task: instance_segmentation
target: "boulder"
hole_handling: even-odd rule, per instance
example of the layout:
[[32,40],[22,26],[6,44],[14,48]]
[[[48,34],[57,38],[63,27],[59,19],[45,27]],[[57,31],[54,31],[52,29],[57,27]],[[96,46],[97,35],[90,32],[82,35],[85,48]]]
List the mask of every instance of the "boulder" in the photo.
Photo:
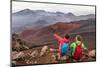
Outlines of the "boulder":
[[89,51],[89,57],[95,58],[96,56],[96,50],[93,50]]
[[24,56],[24,53],[22,52],[14,52],[16,53],[12,53],[12,58],[13,60],[16,59],[20,58]]
[[16,64],[16,61],[12,61],[12,64]]
[[43,46],[41,50],[40,55],[41,56],[45,55],[46,53],[49,49],[49,47],[47,46]]
[[30,55],[30,56],[35,57],[39,56],[38,55],[38,51],[34,50],[36,51],[33,51]]

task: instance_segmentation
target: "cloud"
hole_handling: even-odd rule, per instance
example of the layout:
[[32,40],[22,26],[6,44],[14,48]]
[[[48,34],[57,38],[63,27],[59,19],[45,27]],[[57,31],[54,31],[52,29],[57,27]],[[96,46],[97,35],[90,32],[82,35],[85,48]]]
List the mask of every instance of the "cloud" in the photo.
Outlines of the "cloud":
[[70,5],[58,4],[54,4],[40,3],[35,3],[31,2],[33,3],[29,2],[17,2],[13,1],[12,4],[12,12],[16,12],[24,9],[28,9],[26,8],[33,10],[43,10],[51,12],[55,12],[58,11],[66,13],[71,12],[75,14],[76,15],[82,15],[91,14],[95,14],[95,7],[93,6],[84,6],[74,5]]

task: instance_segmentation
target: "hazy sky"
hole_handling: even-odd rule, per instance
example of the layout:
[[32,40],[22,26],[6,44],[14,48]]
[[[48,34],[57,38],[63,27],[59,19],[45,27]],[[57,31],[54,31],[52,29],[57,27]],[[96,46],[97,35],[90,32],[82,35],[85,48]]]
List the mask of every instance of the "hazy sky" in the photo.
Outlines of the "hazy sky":
[[71,12],[75,14],[76,15],[82,15],[91,14],[95,14],[95,7],[91,6],[84,6],[74,5],[70,5],[56,4],[50,4],[42,3],[38,3],[24,2],[12,2],[12,11],[13,13],[24,9],[38,10],[43,10],[51,12],[55,12],[58,11],[66,13]]

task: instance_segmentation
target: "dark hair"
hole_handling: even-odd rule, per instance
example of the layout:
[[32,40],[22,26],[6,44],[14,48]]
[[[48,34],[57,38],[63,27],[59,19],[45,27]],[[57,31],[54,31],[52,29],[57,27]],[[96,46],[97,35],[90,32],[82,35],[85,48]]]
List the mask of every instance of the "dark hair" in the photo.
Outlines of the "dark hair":
[[77,35],[76,38],[78,41],[82,41],[82,37],[79,35]]
[[66,38],[68,39],[70,37],[69,34],[66,34],[65,37]]

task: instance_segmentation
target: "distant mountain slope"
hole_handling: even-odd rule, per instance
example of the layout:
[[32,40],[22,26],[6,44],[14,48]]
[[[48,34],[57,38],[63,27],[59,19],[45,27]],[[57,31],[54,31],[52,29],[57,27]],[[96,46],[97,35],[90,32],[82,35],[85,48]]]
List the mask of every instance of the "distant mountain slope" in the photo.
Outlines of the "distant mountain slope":
[[96,22],[95,17],[94,19],[82,20],[76,22],[83,25],[80,27],[80,28],[73,31],[71,32],[73,33],[86,32],[95,32],[96,30],[95,31],[96,27]]
[[18,12],[12,14],[12,31],[15,32],[23,31],[24,30],[28,28],[26,27],[31,27],[32,26],[33,28],[33,24],[36,28],[36,26],[40,26],[41,24],[41,28],[42,27],[49,25],[54,24],[57,22],[69,22],[73,21],[86,20],[90,18],[95,18],[95,15],[93,14],[84,15],[76,16],[72,13],[71,12],[67,13],[57,12],[49,12],[42,10],[35,10],[25,9],[23,10],[22,10]]
[[[54,36],[52,35],[55,33],[57,33],[63,37],[66,33],[68,33],[72,36],[70,37],[75,37],[75,35],[79,35],[77,34],[84,36],[82,37],[86,36],[85,37],[84,39],[88,41],[88,40],[91,41],[91,39],[94,40],[94,41],[90,43],[94,44],[95,42],[94,43],[95,40],[95,19],[87,19],[89,20],[84,20],[67,23],[66,21],[66,23],[62,22],[57,22],[59,23],[54,24],[41,28],[37,30],[34,30],[34,28],[32,29],[23,31],[20,35],[21,38],[30,43],[33,43],[35,45],[33,46],[38,45],[42,45],[51,43],[56,44],[57,43]],[[71,41],[73,41],[72,39]]]

